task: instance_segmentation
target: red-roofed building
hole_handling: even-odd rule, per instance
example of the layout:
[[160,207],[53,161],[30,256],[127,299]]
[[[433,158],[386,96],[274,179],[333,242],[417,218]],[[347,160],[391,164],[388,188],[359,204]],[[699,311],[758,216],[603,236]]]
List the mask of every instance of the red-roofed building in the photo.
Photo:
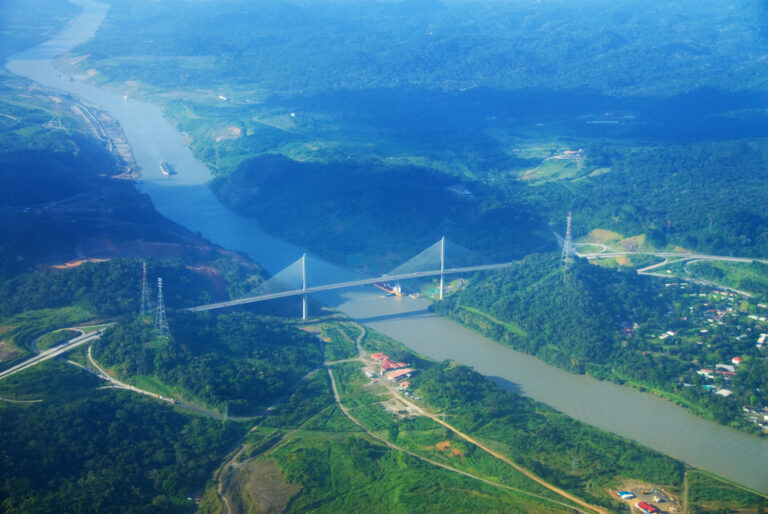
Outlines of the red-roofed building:
[[381,365],[381,372],[383,373],[388,370],[396,369],[405,367],[407,364],[403,362],[394,363],[387,358],[381,362],[380,367]]
[[383,360],[388,359],[388,356],[382,353],[374,353],[376,354],[372,354],[371,357],[376,360]]
[[393,381],[397,381],[409,377],[413,370],[409,368],[404,368],[406,369],[401,369],[393,372],[387,375],[388,380]]
[[395,363],[391,362],[389,359],[385,359],[381,362],[380,366],[381,370],[382,373],[388,370],[395,369],[398,367]]
[[742,359],[738,356],[732,358],[732,364],[737,365],[741,364],[742,363]]
[[637,508],[643,512],[647,514],[652,514],[658,512],[658,510],[656,507],[645,502],[638,502],[636,505]]

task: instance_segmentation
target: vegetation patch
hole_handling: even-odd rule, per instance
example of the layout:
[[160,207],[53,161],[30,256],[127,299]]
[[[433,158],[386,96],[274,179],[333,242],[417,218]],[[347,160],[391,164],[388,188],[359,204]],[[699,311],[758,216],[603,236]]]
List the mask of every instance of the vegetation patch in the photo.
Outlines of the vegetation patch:
[[273,459],[265,459],[259,460],[253,459],[247,461],[239,466],[228,483],[227,488],[224,492],[230,503],[231,508],[239,512],[285,512],[292,498],[300,492],[302,488],[300,485],[286,482],[280,468]]
[[120,377],[133,377],[148,384],[155,380],[174,390],[187,392],[193,397],[201,398],[206,404],[231,415],[253,415],[270,404],[288,390],[303,376],[323,361],[319,342],[316,338],[278,320],[245,313],[235,314],[196,314],[179,311],[168,314],[173,336],[169,339],[155,339],[151,327],[140,321],[122,323],[106,333],[95,347],[94,355],[101,364],[113,368]]
[[689,507],[692,512],[723,512],[732,511],[761,513],[765,511],[768,506],[768,497],[755,493],[737,485],[696,470],[691,470],[687,474],[689,500]]
[[752,293],[762,298],[768,298],[768,265],[755,261],[747,263],[718,261],[700,260],[686,264],[684,270],[692,276],[703,278],[721,285]]
[[10,342],[3,340],[0,343],[0,362],[12,360],[21,354],[22,352],[16,348],[12,346]]
[[612,242],[621,240],[622,238],[621,234],[612,231],[607,229],[593,229],[583,238],[587,241],[600,243],[605,244]]
[[81,332],[65,329],[59,330],[42,335],[35,344],[39,352],[60,344],[79,335]]
[[178,412],[166,405],[125,392],[99,388],[103,381],[76,368],[54,362],[48,362],[2,381],[2,393],[16,397],[43,398],[42,402],[23,404],[0,402],[0,465],[0,500],[6,511],[65,512],[77,511],[100,512],[156,511],[193,512],[196,506],[186,498],[202,488],[217,465],[219,459],[243,433],[240,427]]

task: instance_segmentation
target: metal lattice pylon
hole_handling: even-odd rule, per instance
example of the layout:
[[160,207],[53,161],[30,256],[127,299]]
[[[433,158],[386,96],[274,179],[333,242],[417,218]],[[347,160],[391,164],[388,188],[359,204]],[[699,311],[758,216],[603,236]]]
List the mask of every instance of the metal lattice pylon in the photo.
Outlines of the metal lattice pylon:
[[158,287],[158,296],[155,321],[154,330],[156,337],[170,337],[169,327],[167,321],[163,298],[162,282],[162,278],[158,277],[157,281]]
[[149,296],[149,292],[147,284],[147,279],[146,262],[143,260],[142,265],[143,272],[140,296],[140,316],[142,319],[148,314],[151,309],[151,301]]
[[574,249],[572,245],[572,234],[571,227],[572,213],[569,211],[567,219],[567,225],[565,238],[563,243],[562,256],[561,258],[563,267],[566,267],[573,262],[574,253]]

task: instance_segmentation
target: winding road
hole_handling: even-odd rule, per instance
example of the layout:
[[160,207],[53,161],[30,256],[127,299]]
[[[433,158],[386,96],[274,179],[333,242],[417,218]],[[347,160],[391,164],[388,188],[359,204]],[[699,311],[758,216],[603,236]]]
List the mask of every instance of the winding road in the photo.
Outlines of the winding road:
[[587,510],[582,510],[570,505],[520,489],[487,479],[452,467],[425,457],[401,447],[372,432],[353,416],[341,400],[331,366],[335,363],[358,361],[365,365],[365,352],[362,348],[361,343],[367,332],[363,326],[357,325],[360,333],[355,342],[358,352],[358,357],[341,361],[327,362],[326,367],[328,371],[335,400],[340,409],[350,421],[363,430],[366,434],[393,449],[407,454],[420,460],[452,472],[457,473],[493,486],[513,491],[545,501],[583,512],[597,512],[601,514],[608,514],[608,510],[588,503],[562,489],[555,486],[515,463],[506,457],[491,449],[425,410],[404,398],[391,387],[387,386],[390,393],[407,406],[411,411],[429,418],[446,427],[457,435],[513,468],[525,476],[566,499]]
[[667,265],[679,262],[684,262],[684,270],[690,276],[681,278],[693,282],[728,290],[746,297],[752,297],[751,293],[733,288],[694,276],[687,268],[688,264],[700,260],[709,260],[746,263],[757,262],[768,264],[768,259],[722,256],[703,254],[695,254],[679,252],[666,252],[614,251],[604,244],[590,243],[580,243],[573,246],[602,246],[601,252],[580,254],[577,250],[576,254],[580,257],[588,259],[597,259],[636,255],[648,255],[663,258],[661,262],[637,269],[637,274],[668,278],[669,275],[652,272]]

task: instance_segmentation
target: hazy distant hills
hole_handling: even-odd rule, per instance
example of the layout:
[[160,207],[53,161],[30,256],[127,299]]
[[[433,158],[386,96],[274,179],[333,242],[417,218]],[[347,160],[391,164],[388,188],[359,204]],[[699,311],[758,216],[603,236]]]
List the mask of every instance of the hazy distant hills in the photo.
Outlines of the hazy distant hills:
[[[643,234],[658,247],[679,246],[706,251],[761,255],[768,241],[767,222],[759,205],[765,193],[768,86],[768,7],[756,2],[520,2],[427,1],[373,2],[350,1],[162,2],[112,0],[110,13],[93,39],[73,52],[72,70],[82,77],[162,104],[169,118],[184,132],[197,156],[221,176],[231,176],[229,202],[258,219],[267,229],[327,255],[383,252],[368,233],[397,241],[405,255],[430,243],[436,230],[470,234],[494,247],[494,240],[514,240],[517,252],[540,248],[541,221],[560,227],[567,210],[577,210],[577,236],[599,227],[628,236]],[[425,181],[466,181],[482,208],[478,212],[468,201],[440,210],[441,200],[423,187],[404,189],[397,167],[419,169]],[[271,154],[327,165],[320,188],[317,174],[299,173],[301,164],[288,166],[298,175],[262,187],[263,203],[244,194],[260,183],[272,165],[251,159]],[[370,194],[338,207],[351,183]],[[503,238],[497,227],[511,227],[513,233],[538,232],[537,237]],[[566,160],[562,152],[582,148],[582,157]],[[454,178],[439,178],[436,171]]]
[[484,2],[420,0],[396,2],[324,1],[142,2],[112,0],[112,13],[95,38],[80,50],[90,55],[94,66],[119,79],[151,73],[151,82],[175,87],[255,84],[265,89],[287,93],[411,86],[456,90],[482,87],[500,90],[543,88],[555,90],[590,89],[614,95],[675,95],[701,86],[736,91],[768,88],[765,3],[742,0],[733,2],[549,1]]

